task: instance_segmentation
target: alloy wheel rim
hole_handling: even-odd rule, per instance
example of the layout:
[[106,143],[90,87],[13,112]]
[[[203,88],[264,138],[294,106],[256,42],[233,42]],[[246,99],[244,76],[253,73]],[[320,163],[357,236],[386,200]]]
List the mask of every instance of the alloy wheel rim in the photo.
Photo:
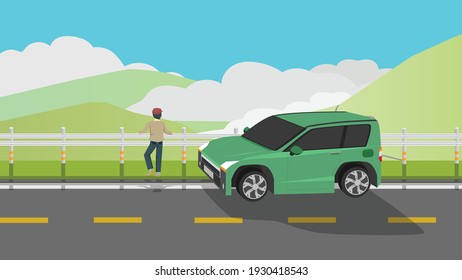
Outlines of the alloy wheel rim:
[[254,174],[249,176],[244,180],[243,185],[243,194],[248,198],[252,200],[255,200],[260,198],[266,193],[267,189],[267,184],[266,179],[262,176],[258,174]]
[[357,196],[363,194],[368,189],[369,185],[369,178],[366,172],[365,172],[361,170],[354,170],[347,175],[345,181],[345,188],[348,193],[352,195]]

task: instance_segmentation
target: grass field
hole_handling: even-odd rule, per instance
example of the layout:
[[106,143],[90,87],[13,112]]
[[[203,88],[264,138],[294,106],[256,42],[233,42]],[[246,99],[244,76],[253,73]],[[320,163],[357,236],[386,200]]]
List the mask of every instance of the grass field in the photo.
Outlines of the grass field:
[[99,102],[108,103],[121,108],[126,108],[142,100],[150,90],[157,87],[166,85],[182,87],[186,87],[195,81],[189,79],[165,73],[159,72],[140,70],[124,70],[122,71],[114,72],[71,81],[2,97],[2,101],[0,104],[0,120],[7,120],[55,110],[90,102]]
[[407,133],[453,133],[455,127],[462,127],[462,113],[460,109],[462,102],[462,84],[461,80],[462,60],[462,34],[411,57],[377,80],[347,100],[339,106],[339,110],[343,110],[367,116],[373,116],[380,122],[380,129],[382,133],[400,133],[402,128],[407,128]]
[[[138,161],[130,160],[126,161],[124,167],[124,176],[120,177],[120,166],[117,160],[109,161],[67,161],[65,171],[66,177],[61,177],[61,165],[60,161],[16,161],[14,165],[14,176],[9,178],[9,165],[8,161],[0,161],[0,179],[64,179],[147,179],[146,174],[146,167],[144,161],[136,160]],[[382,165],[382,179],[462,179],[462,176],[455,177],[455,166],[453,161],[412,161],[408,162],[406,170],[407,176],[403,177],[401,161],[384,161]],[[165,160],[162,164],[162,175],[159,179],[204,179],[208,178],[204,174],[197,166],[197,160],[191,160],[186,163],[186,173],[183,177],[183,166],[180,160]],[[462,174],[462,167],[459,165],[459,174]]]
[[[125,133],[135,133],[143,128],[145,124],[153,119],[152,117],[131,112],[124,109],[108,103],[92,102],[58,109],[42,113],[35,114],[18,118],[0,121],[0,133],[9,133],[9,127],[14,127],[15,133],[61,133],[61,127],[65,127],[67,133],[120,133],[120,127],[125,127]],[[175,133],[182,133],[182,127],[186,126],[188,134],[194,132],[186,125],[163,119],[168,129]]]

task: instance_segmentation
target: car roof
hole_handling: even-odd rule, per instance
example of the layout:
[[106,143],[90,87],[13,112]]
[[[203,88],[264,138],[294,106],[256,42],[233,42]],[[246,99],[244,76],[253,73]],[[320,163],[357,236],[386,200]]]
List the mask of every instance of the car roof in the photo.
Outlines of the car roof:
[[325,111],[323,112],[306,112],[294,113],[280,114],[276,116],[282,119],[298,125],[304,127],[322,124],[357,121],[376,121],[373,117],[365,116],[360,115],[342,111]]

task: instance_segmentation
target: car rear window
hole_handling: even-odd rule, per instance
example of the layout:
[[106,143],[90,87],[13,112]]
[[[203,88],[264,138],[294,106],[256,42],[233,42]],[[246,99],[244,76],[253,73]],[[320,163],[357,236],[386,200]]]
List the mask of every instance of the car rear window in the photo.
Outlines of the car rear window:
[[309,131],[293,144],[298,146],[304,150],[309,150],[326,149],[339,148],[341,145],[342,138],[344,127],[342,126],[338,126],[334,127],[320,128],[313,129]]
[[371,128],[370,125],[352,125],[344,127],[346,128],[345,138],[344,142],[343,147],[347,148],[354,147],[362,147],[366,146],[369,138]]

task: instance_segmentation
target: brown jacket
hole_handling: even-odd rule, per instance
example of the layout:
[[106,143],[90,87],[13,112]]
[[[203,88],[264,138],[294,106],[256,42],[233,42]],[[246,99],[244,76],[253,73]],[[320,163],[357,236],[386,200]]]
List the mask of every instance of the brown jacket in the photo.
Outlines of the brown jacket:
[[163,122],[159,120],[155,119],[146,124],[145,127],[138,133],[145,133],[148,129],[149,127],[150,131],[150,140],[155,142],[159,142],[163,141],[164,137],[164,133],[172,135],[172,132],[168,130]]

